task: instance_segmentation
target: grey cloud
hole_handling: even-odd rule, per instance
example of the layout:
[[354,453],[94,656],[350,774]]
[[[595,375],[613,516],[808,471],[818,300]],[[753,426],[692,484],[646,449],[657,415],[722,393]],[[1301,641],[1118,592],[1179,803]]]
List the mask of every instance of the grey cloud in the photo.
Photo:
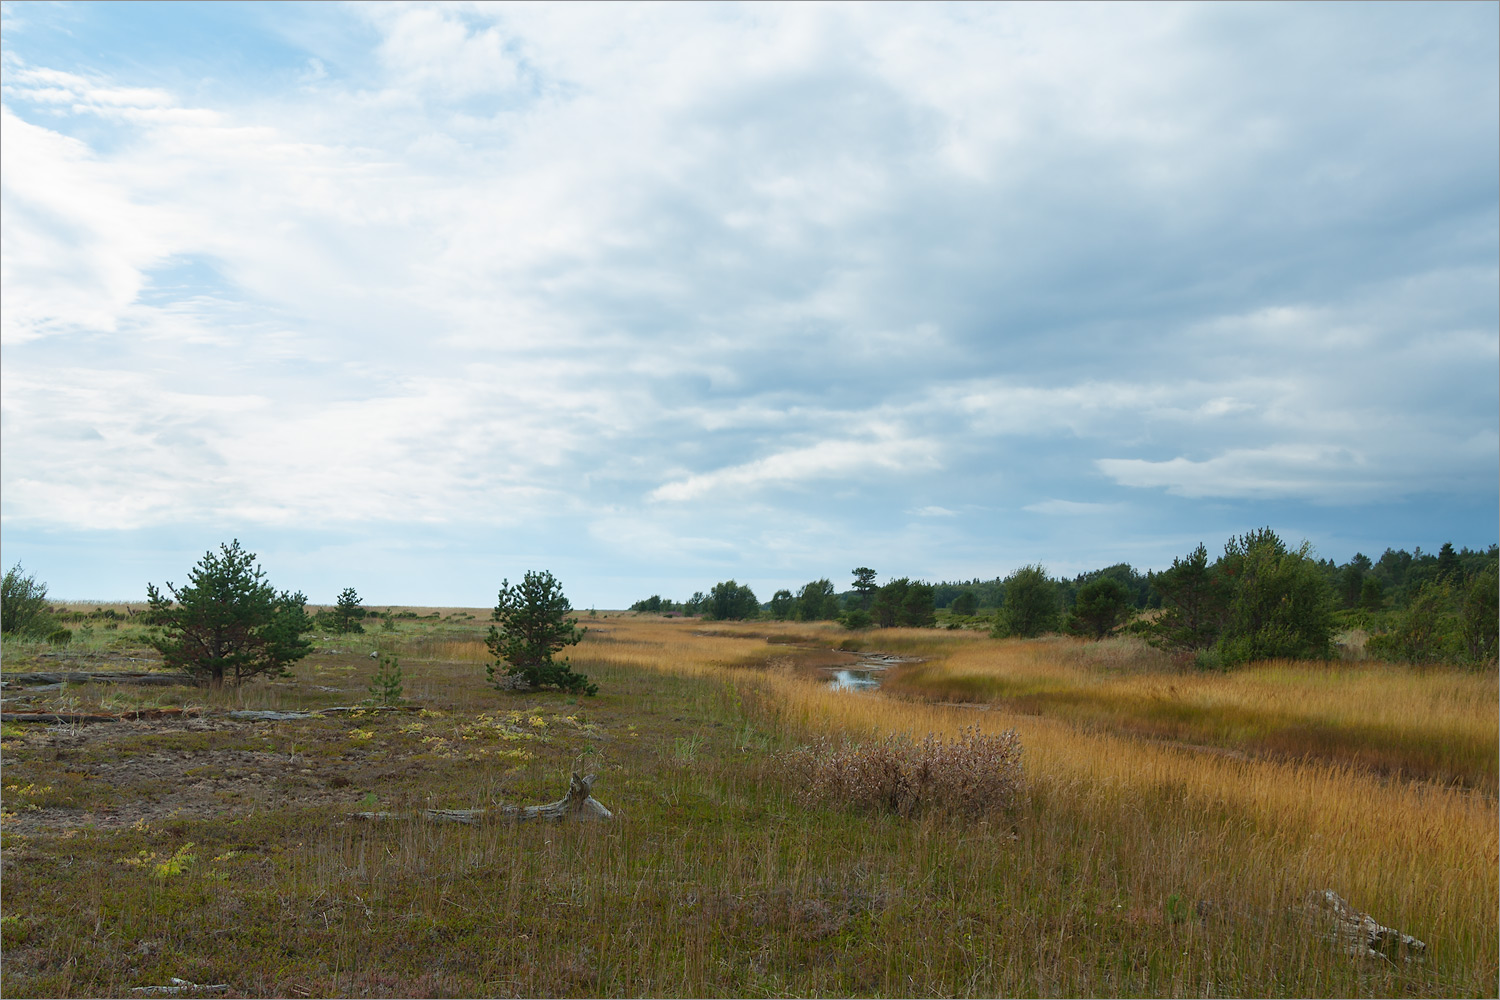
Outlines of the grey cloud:
[[[423,32],[402,34],[395,12],[361,12],[381,37],[360,56],[308,41],[328,77],[206,116],[128,123],[135,148],[91,152],[112,184],[174,216],[148,247],[121,238],[125,289],[157,260],[212,259],[224,286],[193,302],[161,288],[121,309],[107,362],[135,372],[137,399],[182,378],[216,386],[225,366],[270,402],[259,435],[192,404],[191,431],[243,467],[295,481],[249,499],[317,518],[480,520],[502,495],[512,524],[565,512],[639,558],[652,550],[708,565],[791,564],[820,550],[856,556],[860,538],[898,539],[902,556],[950,566],[964,550],[1002,559],[1007,540],[1073,546],[1068,526],[1150,524],[1160,534],[1217,504],[1258,523],[1285,504],[1384,504],[1425,491],[1495,493],[1497,169],[1494,8],[1172,6],[1116,9],[1085,22],[1065,8],[534,8],[417,11]],[[26,387],[6,398],[7,483],[49,471],[47,449],[12,451],[16,414],[43,397]],[[56,276],[102,243],[27,222],[37,239],[57,240]],[[7,369],[35,375],[54,358],[39,342],[7,355]],[[354,512],[340,512],[338,477],[376,483]],[[32,219],[32,192],[7,186],[6,217]],[[322,433],[352,445],[320,464],[305,441]],[[157,443],[180,470],[193,450],[187,438]]]

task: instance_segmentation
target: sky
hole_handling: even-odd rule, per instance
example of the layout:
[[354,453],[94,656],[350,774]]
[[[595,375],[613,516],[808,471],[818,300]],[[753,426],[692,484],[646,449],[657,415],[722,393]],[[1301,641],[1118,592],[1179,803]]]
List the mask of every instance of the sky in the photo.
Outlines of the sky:
[[1038,561],[1062,577],[1125,561],[1144,571],[1263,524],[1337,562],[1394,548],[1487,547],[1500,535],[1500,4],[348,4],[4,2],[0,54],[0,558],[45,581],[56,599],[139,599],[230,538],[257,554],[272,583],[325,603],[351,585],[371,604],[492,605],[501,580],[548,569],[579,608],[619,608],[655,593],[678,600],[732,577],[761,596],[826,576],[844,590],[856,565],[927,581],[993,578]]

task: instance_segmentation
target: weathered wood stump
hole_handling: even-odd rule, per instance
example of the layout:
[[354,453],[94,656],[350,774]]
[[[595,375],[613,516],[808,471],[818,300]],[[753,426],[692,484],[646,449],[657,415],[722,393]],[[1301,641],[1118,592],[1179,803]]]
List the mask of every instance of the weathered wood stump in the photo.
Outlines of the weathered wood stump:
[[[611,811],[591,795],[592,784],[596,779],[595,775],[581,776],[575,771],[571,777],[569,790],[563,798],[547,804],[523,807],[500,805],[486,809],[455,810],[429,809],[420,811],[422,818],[436,822],[453,822],[473,825],[489,819],[504,819],[516,821],[541,820],[561,821],[566,819],[583,820],[607,820],[613,818]],[[400,814],[385,812],[358,812],[351,814],[355,818],[374,820],[399,818]]]

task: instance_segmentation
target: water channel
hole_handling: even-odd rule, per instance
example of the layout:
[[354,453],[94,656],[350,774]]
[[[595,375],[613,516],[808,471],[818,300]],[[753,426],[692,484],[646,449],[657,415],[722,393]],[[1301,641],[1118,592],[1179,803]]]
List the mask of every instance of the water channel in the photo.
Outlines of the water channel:
[[880,687],[883,673],[892,666],[905,661],[901,658],[887,654],[860,654],[860,662],[853,667],[843,668],[830,668],[833,677],[827,682],[832,690],[866,691],[875,690]]
[[835,690],[868,690],[877,689],[880,685],[879,671],[867,669],[854,669],[844,668],[834,670],[832,679],[828,682],[830,687]]

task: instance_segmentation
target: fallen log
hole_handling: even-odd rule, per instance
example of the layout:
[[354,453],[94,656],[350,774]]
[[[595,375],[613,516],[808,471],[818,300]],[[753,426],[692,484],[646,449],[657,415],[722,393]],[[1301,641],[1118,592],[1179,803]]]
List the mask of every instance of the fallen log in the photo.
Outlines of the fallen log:
[[5,675],[0,678],[6,685],[34,686],[69,683],[127,684],[149,686],[199,686],[197,677],[184,673],[111,672],[62,671],[58,672],[33,672]]
[[230,989],[230,984],[197,984],[175,976],[171,978],[172,986],[152,986],[132,988],[131,992],[149,995],[161,994],[174,995],[189,992],[222,992]]
[[196,717],[202,714],[201,710],[195,708],[187,709],[170,707],[166,708],[133,710],[115,714],[61,713],[31,712],[0,712],[0,721],[22,723],[59,724],[153,720]]
[[[435,822],[450,822],[474,825],[489,819],[502,819],[514,821],[544,820],[559,821],[566,819],[585,820],[607,820],[613,818],[612,812],[591,795],[592,784],[596,779],[595,775],[581,776],[575,771],[571,777],[569,790],[563,798],[547,804],[523,807],[500,805],[484,809],[455,810],[425,809],[419,814],[422,818]],[[401,819],[402,814],[387,812],[354,812],[351,817],[367,820]]]
[[1324,935],[1352,956],[1362,958],[1379,958],[1393,961],[1397,958],[1409,962],[1423,960],[1427,945],[1417,938],[1379,923],[1367,913],[1360,911],[1330,888],[1309,894],[1304,909],[1311,917],[1332,923]]
[[270,710],[234,710],[227,713],[229,718],[238,720],[261,721],[288,721],[320,717],[327,715],[341,713],[417,712],[423,710],[421,705],[402,706],[356,705],[354,706],[339,706],[317,709],[288,711]]
[[112,715],[102,715],[71,713],[17,713],[5,712],[0,714],[0,722],[15,723],[60,724],[94,723],[115,722],[120,721],[120,717]]

